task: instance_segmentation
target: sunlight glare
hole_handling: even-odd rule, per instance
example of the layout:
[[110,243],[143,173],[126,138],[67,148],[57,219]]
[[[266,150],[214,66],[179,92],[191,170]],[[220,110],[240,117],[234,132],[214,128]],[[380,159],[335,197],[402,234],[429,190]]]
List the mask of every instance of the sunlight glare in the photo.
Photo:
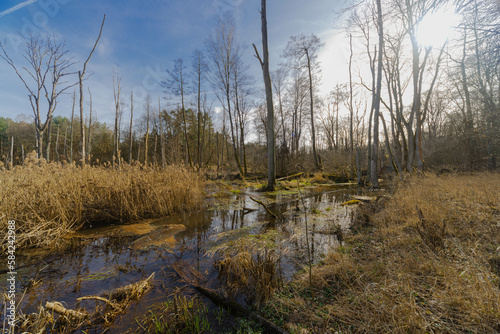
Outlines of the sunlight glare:
[[434,12],[427,14],[420,23],[417,28],[417,39],[420,44],[427,47],[441,47],[445,42],[453,31],[455,26],[457,26],[459,22],[459,17],[452,8],[442,8]]

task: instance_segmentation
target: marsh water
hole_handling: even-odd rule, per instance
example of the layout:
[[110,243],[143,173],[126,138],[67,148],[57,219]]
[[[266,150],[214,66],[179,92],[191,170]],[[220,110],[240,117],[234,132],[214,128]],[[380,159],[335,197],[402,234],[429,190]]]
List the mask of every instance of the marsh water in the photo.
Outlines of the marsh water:
[[[214,265],[214,258],[207,255],[207,251],[217,243],[217,238],[231,231],[245,228],[246,233],[257,234],[275,230],[276,240],[282,250],[279,271],[285,281],[304,268],[307,263],[307,252],[305,234],[305,220],[307,216],[313,262],[319,262],[330,249],[340,246],[341,242],[335,234],[327,232],[334,226],[340,226],[346,231],[352,218],[351,208],[339,204],[350,199],[349,195],[358,193],[357,187],[349,186],[330,186],[303,190],[301,199],[297,194],[269,196],[249,191],[237,194],[229,194],[224,202],[211,200],[203,210],[190,214],[183,214],[153,221],[137,222],[133,224],[92,227],[81,230],[72,240],[72,250],[60,255],[51,257],[18,270],[18,291],[26,291],[18,307],[25,315],[34,312],[48,301],[58,301],[71,310],[80,307],[92,309],[96,301],[76,301],[78,297],[101,294],[148,277],[151,273],[155,273],[152,289],[138,301],[131,304],[125,313],[117,317],[106,333],[122,333],[129,329],[138,327],[136,319],[147,312],[151,307],[168,299],[176,292],[191,296],[198,293],[177,274],[172,265],[190,265],[205,276],[204,286],[214,289],[220,288],[217,269]],[[275,219],[249,197],[254,197],[270,204],[269,208],[280,218]],[[102,333],[102,327],[85,328],[86,333]],[[209,305],[208,299],[202,299]]]

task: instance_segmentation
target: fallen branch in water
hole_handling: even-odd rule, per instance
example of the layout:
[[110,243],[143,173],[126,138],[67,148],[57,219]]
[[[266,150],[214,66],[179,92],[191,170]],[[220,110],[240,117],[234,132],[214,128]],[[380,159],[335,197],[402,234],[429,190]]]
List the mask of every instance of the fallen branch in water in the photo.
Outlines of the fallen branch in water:
[[258,209],[253,209],[245,207],[243,207],[243,215],[250,213],[257,210]]
[[88,316],[88,314],[76,311],[70,309],[66,309],[61,303],[57,302],[46,302],[45,308],[48,310],[70,318],[74,318],[80,321],[85,320]]
[[122,310],[122,308],[120,306],[113,302],[103,297],[95,296],[85,296],[83,297],[77,298],[77,301],[88,300],[96,300],[101,301],[111,306],[113,309],[118,310]]
[[264,207],[267,213],[271,215],[273,217],[277,219],[279,218],[275,215],[275,214],[271,212],[267,206],[261,201],[257,200],[252,197],[250,197],[250,199]]

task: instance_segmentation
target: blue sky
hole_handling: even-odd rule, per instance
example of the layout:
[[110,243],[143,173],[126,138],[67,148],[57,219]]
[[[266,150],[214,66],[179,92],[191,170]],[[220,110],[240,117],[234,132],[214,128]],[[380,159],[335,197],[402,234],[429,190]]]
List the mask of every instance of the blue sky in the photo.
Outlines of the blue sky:
[[[44,34],[53,34],[66,44],[66,48],[78,62],[74,70],[82,69],[84,61],[90,51],[97,36],[102,18],[106,13],[106,20],[101,41],[87,69],[93,75],[85,83],[85,108],[88,115],[88,101],[87,86],[92,90],[93,106],[99,120],[111,124],[114,112],[113,99],[113,69],[117,69],[122,79],[122,93],[124,101],[128,104],[130,91],[134,89],[136,112],[142,112],[143,96],[149,93],[155,101],[164,92],[157,82],[165,77],[165,70],[172,67],[174,59],[183,58],[186,64],[190,64],[190,57],[194,49],[203,49],[204,42],[214,27],[216,19],[221,13],[228,11],[234,15],[241,43],[247,46],[244,59],[249,66],[257,85],[261,85],[262,77],[261,70],[250,46],[253,42],[261,49],[260,15],[260,1],[255,0],[39,0],[2,0],[0,4],[0,37],[12,59],[20,66],[24,64],[22,58],[24,47],[19,44],[20,37],[30,30]],[[301,0],[290,0],[284,1],[268,0],[268,30],[272,69],[279,64],[279,57],[290,36],[302,33],[307,34],[315,33],[326,45],[319,56],[323,67],[323,84],[321,91],[325,93],[333,88],[336,82],[344,82],[347,75],[346,58],[347,46],[343,31],[333,30],[338,21],[338,12],[345,1],[319,0],[308,2]],[[0,64],[0,116],[16,119],[16,115],[23,114],[31,117],[32,113],[26,89],[10,67],[1,59]],[[71,95],[65,95],[60,100],[54,115],[71,116]],[[128,105],[124,110],[124,116],[129,113]]]

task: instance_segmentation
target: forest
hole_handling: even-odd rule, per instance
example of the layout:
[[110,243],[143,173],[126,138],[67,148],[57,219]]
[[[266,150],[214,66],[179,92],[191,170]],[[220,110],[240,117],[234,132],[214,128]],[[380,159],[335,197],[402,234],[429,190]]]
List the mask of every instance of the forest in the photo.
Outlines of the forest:
[[358,333],[496,333],[500,332],[500,179],[497,160],[500,138],[500,3],[496,0],[372,0],[346,1],[336,14],[338,21],[333,23],[342,56],[344,75],[328,73],[323,51],[331,49],[332,38],[324,41],[318,33],[288,35],[279,53],[271,44],[276,16],[268,12],[266,0],[251,14],[259,18],[259,24],[250,28],[258,32],[259,42],[250,44],[242,38],[241,23],[230,11],[218,13],[202,44],[192,46],[191,57],[166,59],[157,83],[161,86],[161,95],[130,88],[123,83],[127,68],[108,68],[112,110],[101,110],[102,86],[92,82],[93,63],[110,30],[110,16],[104,15],[94,29],[84,57],[76,62],[64,41],[54,35],[30,34],[22,37],[22,57],[15,57],[7,39],[0,41],[0,60],[9,69],[28,98],[18,110],[32,110],[0,119],[0,229],[5,230],[0,247],[8,264],[0,278],[7,282],[1,319],[4,333]]

